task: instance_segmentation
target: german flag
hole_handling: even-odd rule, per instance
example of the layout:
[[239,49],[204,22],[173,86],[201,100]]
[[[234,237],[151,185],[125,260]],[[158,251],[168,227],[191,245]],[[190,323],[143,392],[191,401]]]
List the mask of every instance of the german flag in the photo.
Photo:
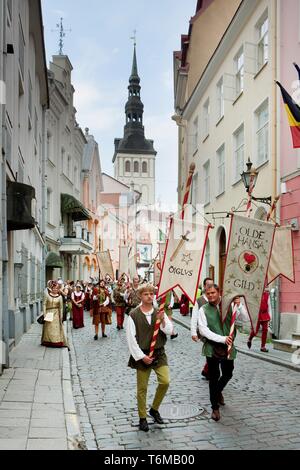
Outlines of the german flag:
[[280,87],[285,107],[287,114],[290,127],[293,141],[293,148],[300,148],[300,108],[281,84],[276,80],[277,85]]

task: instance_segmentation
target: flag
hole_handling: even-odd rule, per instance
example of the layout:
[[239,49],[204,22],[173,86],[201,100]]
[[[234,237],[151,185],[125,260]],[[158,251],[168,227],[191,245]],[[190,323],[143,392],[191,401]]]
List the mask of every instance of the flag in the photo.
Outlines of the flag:
[[300,70],[299,66],[295,63],[292,64],[295,66],[295,67],[298,73],[298,75],[299,79],[298,77],[299,81],[300,81]]
[[128,246],[126,245],[124,246],[119,246],[119,276],[121,276],[123,274],[128,274],[129,270],[129,265],[128,250]]
[[109,249],[106,251],[97,253],[96,255],[97,257],[99,268],[100,269],[102,278],[104,278],[108,275],[113,281],[114,279],[114,272],[111,258]]
[[275,225],[255,219],[251,219],[247,217],[238,216],[234,214],[232,217],[226,261],[223,286],[222,305],[222,317],[224,322],[231,303],[235,296],[239,296],[244,297],[252,326],[254,330],[256,326],[259,310],[269,264],[274,237]]
[[158,229],[159,231],[159,241],[161,242],[165,242],[166,240],[166,236],[164,232],[160,229]]
[[169,291],[179,287],[194,305],[196,299],[196,295],[198,287],[204,253],[208,235],[209,227],[191,222],[187,223],[181,219],[173,217],[163,261],[161,277],[157,297],[163,297]]
[[274,241],[270,261],[268,273],[268,285],[280,275],[284,277],[294,283],[295,282],[294,259],[293,254],[292,231],[290,227],[281,226],[283,227],[276,227],[275,232]]
[[277,85],[280,87],[286,111],[288,117],[288,121],[290,126],[293,142],[293,148],[300,148],[300,108],[281,84],[276,80]]

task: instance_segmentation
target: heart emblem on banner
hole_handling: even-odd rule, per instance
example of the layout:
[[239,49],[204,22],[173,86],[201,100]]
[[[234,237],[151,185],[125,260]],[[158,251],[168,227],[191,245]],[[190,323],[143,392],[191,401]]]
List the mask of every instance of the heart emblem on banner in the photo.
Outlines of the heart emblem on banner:
[[247,264],[252,264],[255,260],[256,262],[256,256],[254,254],[248,253],[244,253],[244,260],[245,260]]

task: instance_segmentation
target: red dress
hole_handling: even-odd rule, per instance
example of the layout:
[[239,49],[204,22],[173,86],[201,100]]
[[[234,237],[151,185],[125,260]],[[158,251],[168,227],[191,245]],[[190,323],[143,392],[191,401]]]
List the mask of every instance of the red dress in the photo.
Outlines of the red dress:
[[[73,323],[73,328],[77,329],[80,328],[84,327],[84,304],[85,294],[81,291],[78,296],[76,292],[72,292],[72,303]],[[80,301],[81,308],[77,305],[75,305],[74,301],[75,299],[77,303],[78,302]]]

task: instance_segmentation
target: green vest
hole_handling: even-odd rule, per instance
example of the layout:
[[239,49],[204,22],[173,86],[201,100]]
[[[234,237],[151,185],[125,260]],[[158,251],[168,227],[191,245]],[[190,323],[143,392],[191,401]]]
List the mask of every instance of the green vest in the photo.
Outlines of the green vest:
[[[151,318],[151,324],[149,324],[144,313],[138,307],[131,311],[130,316],[134,322],[136,330],[136,339],[139,346],[143,352],[147,355],[149,354],[151,344],[155,326],[157,309],[154,309]],[[159,330],[155,347],[154,352],[154,358],[158,359],[154,366],[155,367],[159,367],[164,365],[168,365],[167,361],[167,357],[164,350],[164,345],[166,344],[167,338],[165,334],[160,330]],[[130,357],[128,366],[135,369],[143,369],[147,367],[142,360],[136,362],[132,356]]]
[[164,309],[165,313],[169,316],[170,315],[172,315],[172,309],[169,309],[167,308],[171,301],[171,296],[172,292],[170,291],[168,291],[166,295],[165,305]]
[[[232,313],[232,310],[230,309],[223,324],[220,313],[218,309],[214,306],[208,303],[202,306],[206,317],[208,327],[212,332],[221,336],[229,336]],[[202,350],[202,355],[209,357],[213,357],[213,345],[208,341],[204,343]],[[230,359],[236,359],[236,350],[233,344],[231,352]]]

